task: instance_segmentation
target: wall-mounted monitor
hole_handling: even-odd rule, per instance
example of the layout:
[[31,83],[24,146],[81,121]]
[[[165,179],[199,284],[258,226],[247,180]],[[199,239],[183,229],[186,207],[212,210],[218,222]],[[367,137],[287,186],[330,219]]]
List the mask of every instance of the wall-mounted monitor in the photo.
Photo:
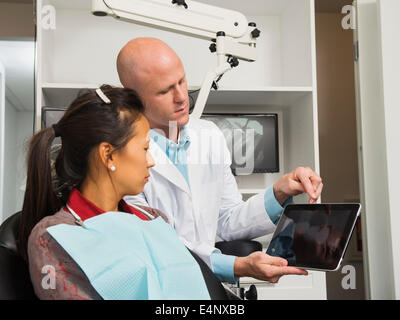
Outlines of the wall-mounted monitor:
[[62,107],[42,107],[42,113],[41,117],[42,123],[42,128],[46,128],[52,126],[52,125],[57,123],[62,117],[67,109],[68,108]]
[[[66,111],[68,109],[64,107],[42,107],[41,120],[42,129],[50,127],[54,124],[58,123],[58,122],[62,117]],[[55,138],[52,144],[52,150],[56,152],[56,154],[58,150],[61,145],[61,139],[62,138],[59,137]]]
[[278,124],[278,115],[273,113],[267,114],[224,114],[220,113],[216,114],[203,114],[202,119],[214,122],[224,134],[228,147],[232,157],[232,163],[231,167],[232,171],[235,175],[241,175],[255,173],[274,173],[279,172],[279,147]]

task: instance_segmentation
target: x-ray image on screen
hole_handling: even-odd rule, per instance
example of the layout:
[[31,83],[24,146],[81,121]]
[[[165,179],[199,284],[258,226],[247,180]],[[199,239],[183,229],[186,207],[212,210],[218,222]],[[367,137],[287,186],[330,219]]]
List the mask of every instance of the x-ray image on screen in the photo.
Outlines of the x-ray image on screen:
[[228,147],[232,157],[232,169],[233,173],[238,175],[256,173],[279,172],[279,159],[278,136],[277,114],[255,114],[251,115],[239,114],[204,114],[202,119],[208,120],[214,122],[224,134]]

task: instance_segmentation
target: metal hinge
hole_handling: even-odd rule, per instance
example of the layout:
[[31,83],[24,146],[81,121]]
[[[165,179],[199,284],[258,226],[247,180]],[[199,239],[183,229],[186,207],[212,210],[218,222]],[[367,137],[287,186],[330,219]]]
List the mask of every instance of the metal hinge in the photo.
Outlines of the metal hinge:
[[356,41],[353,46],[354,48],[354,60],[357,62],[359,59],[359,43],[360,42]]
[[33,3],[33,22],[36,28],[37,24],[37,19],[38,21],[37,14],[37,9],[38,3],[37,5],[37,0],[34,0]]

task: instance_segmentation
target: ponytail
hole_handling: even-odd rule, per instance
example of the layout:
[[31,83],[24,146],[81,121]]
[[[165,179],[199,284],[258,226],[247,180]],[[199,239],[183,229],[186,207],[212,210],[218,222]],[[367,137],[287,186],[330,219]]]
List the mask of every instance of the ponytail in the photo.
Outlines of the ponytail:
[[51,146],[55,136],[54,129],[50,127],[42,130],[34,135],[30,142],[28,154],[26,188],[19,228],[18,240],[17,244],[20,255],[27,260],[27,246],[28,238],[34,226],[45,216],[53,214],[61,208],[63,204],[58,198],[54,189],[53,184],[51,164]]

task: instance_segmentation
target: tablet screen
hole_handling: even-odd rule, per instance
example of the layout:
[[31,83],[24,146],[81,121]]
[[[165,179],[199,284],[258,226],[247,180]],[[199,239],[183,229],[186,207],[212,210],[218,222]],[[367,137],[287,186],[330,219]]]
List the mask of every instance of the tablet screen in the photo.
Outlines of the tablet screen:
[[269,255],[282,257],[288,260],[288,265],[312,269],[335,270],[338,268],[347,246],[354,228],[360,208],[360,204],[301,204],[299,205],[288,205],[285,209],[279,221],[267,251]]

